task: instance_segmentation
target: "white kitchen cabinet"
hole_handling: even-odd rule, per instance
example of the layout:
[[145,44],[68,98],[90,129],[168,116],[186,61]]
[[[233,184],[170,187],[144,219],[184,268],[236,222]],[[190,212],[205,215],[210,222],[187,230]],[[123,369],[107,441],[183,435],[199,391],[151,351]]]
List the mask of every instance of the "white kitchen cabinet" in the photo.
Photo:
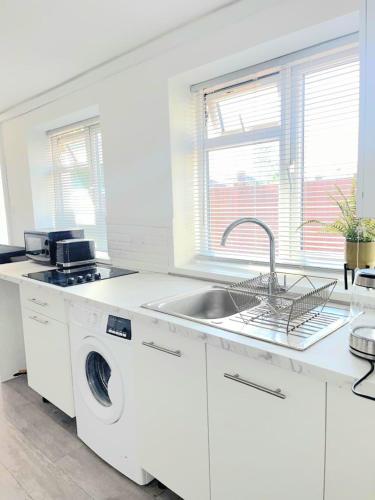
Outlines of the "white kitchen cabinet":
[[364,217],[375,218],[375,198],[373,193],[375,184],[375,142],[374,138],[375,132],[375,0],[361,0],[361,19],[360,42],[361,48],[360,52],[361,62],[360,106],[359,160],[358,169],[358,212],[359,216]]
[[62,293],[45,286],[30,282],[23,282],[20,286],[20,291],[23,321],[24,340],[28,381],[29,386],[45,398],[70,416],[75,417],[73,393],[70,346],[65,303]]
[[206,378],[205,345],[172,332],[166,323],[158,322],[149,318],[133,319],[133,334],[136,346],[136,391],[138,406],[137,422],[139,426],[138,433],[140,444],[140,461],[143,468],[186,500],[209,500],[209,475]]
[[211,488],[211,500],[319,500],[323,499],[324,481],[325,416],[325,384],[273,366],[269,363],[256,361],[222,349],[208,346],[208,398]]
[[30,387],[71,417],[75,416],[72,381],[70,347],[68,329],[67,325],[27,308],[22,308],[28,383]]
[[[326,489],[325,500],[375,500],[375,476],[374,472],[375,456],[375,439],[373,430],[375,421],[375,402],[358,397],[352,394],[350,386],[340,387],[328,384],[327,399],[327,440],[326,473]],[[360,390],[366,392],[365,384]],[[367,367],[364,362],[364,373]]]

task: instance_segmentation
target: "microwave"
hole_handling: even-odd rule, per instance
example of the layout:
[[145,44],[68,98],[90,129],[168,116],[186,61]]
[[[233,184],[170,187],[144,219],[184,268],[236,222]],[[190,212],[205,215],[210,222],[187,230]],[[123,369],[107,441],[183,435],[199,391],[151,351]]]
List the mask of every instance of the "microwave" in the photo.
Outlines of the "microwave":
[[84,238],[84,229],[67,229],[65,230],[32,230],[24,232],[25,249],[27,257],[35,261],[49,265],[56,265],[56,245],[57,241],[76,238]]

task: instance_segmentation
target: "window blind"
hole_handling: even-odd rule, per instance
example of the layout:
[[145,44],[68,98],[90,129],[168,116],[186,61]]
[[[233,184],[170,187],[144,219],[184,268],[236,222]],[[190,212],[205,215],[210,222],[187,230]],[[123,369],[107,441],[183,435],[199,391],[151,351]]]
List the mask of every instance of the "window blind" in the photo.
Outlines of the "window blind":
[[268,240],[261,228],[249,224],[238,226],[229,237],[225,248],[220,245],[221,236],[228,224],[240,217],[257,217],[267,223],[276,236],[277,264],[334,268],[343,265],[344,239],[340,236],[326,233],[317,225],[300,226],[304,220],[317,219],[325,223],[334,221],[339,212],[333,197],[350,194],[357,167],[357,152],[359,97],[359,57],[357,45],[344,43],[327,50],[324,45],[312,55],[301,51],[297,56],[269,63],[266,69],[251,71],[239,81],[204,87],[192,92],[195,122],[194,163],[194,218],[196,253],[206,258],[238,259],[262,263],[268,261]]
[[52,169],[51,176],[52,220],[55,228],[73,228],[78,227],[85,229],[85,237],[95,239],[97,251],[107,254],[106,209],[103,164],[102,139],[100,126],[98,122],[86,124],[76,124],[66,129],[50,132],[49,137]]

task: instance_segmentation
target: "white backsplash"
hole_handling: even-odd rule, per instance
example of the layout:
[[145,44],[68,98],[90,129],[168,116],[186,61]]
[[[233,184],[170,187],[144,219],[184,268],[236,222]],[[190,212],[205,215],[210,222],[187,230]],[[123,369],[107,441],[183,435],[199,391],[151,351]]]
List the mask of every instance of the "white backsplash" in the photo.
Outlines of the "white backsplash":
[[120,224],[112,224],[107,226],[108,236],[108,248],[110,257],[113,265],[123,267],[160,272],[168,272],[170,263],[170,254],[172,250],[171,243],[171,230],[167,227],[139,226]]

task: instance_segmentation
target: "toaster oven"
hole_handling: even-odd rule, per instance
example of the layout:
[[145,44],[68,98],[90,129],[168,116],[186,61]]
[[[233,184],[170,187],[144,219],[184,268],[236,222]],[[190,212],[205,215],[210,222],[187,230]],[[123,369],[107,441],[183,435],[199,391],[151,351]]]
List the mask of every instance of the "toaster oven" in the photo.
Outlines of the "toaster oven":
[[56,264],[59,269],[67,269],[79,266],[95,264],[95,244],[94,240],[88,239],[69,239],[65,240],[57,241],[56,258]]

